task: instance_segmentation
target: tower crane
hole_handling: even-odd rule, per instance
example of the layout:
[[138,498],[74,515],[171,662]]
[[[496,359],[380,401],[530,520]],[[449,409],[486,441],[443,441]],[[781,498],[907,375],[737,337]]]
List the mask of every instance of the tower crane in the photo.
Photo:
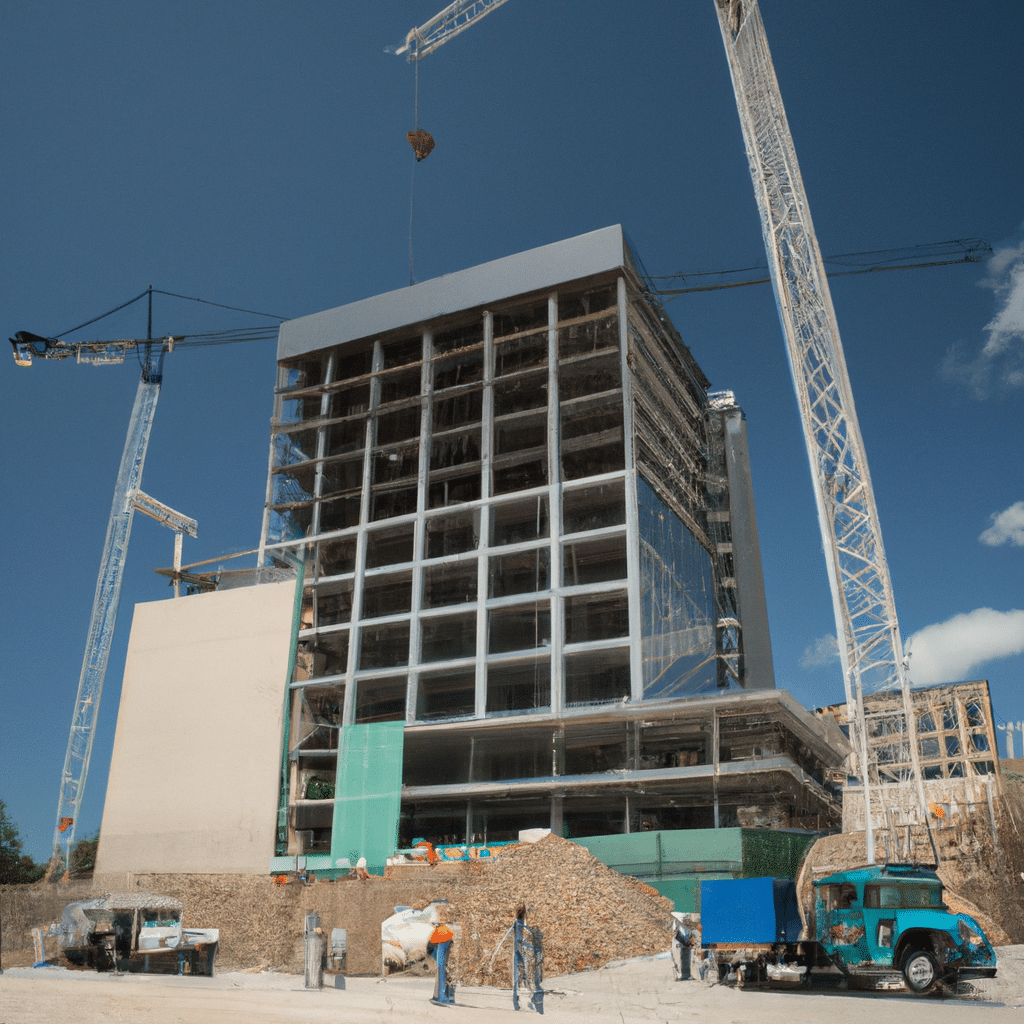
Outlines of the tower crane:
[[99,571],[61,782],[53,844],[54,852],[49,873],[61,866],[70,869],[70,857],[90,762],[101,695],[116,620],[134,511],[138,510],[175,530],[175,564],[180,567],[182,534],[197,535],[197,522],[146,495],[140,488],[142,472],[162,380],[164,355],[173,349],[174,340],[137,339],[106,342],[66,342],[21,331],[11,339],[16,364],[23,367],[31,366],[33,358],[62,359],[75,356],[79,362],[98,364],[122,363],[128,351],[139,350],[143,355],[143,369],[135,399],[116,483]]
[[394,50],[395,54],[409,53],[409,61],[417,61],[439,47],[506,2],[506,0],[456,0],[427,22],[409,32],[403,45]]
[[[846,694],[850,733],[863,793],[868,861],[874,863],[874,822],[883,813],[883,763],[908,765],[899,781],[915,784],[920,820],[928,821],[918,756],[916,729],[892,588],[872,486],[832,300],[757,0],[714,0],[728,60],[781,324],[796,392],[813,482],[832,595]],[[901,693],[903,713],[887,737],[868,736],[863,695],[884,689]]]
[[[868,860],[873,863],[875,819],[886,813],[881,793],[886,780],[914,784],[918,815],[927,823],[927,808],[919,764],[916,728],[893,593],[867,461],[830,292],[757,0],[714,0],[728,61],[762,227],[764,242],[797,398],[813,482],[832,595],[843,672],[851,739],[864,799],[864,818]],[[398,53],[407,52],[416,62],[506,0],[458,0],[408,35]],[[893,717],[882,735],[869,735],[863,696],[887,690],[901,693],[903,714]],[[969,251],[969,244],[951,243]]]

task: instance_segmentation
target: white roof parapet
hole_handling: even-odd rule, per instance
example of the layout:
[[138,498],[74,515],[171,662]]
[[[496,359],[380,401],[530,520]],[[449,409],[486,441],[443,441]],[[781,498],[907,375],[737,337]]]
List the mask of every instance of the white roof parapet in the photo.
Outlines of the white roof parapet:
[[283,360],[328,347],[369,337],[453,313],[632,265],[621,225],[614,225],[436,278],[282,323],[279,334],[278,359]]

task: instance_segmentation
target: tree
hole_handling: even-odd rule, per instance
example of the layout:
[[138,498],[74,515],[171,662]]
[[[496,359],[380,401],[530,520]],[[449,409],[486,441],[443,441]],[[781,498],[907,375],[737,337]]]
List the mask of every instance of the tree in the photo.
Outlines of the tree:
[[94,869],[99,840],[99,831],[97,830],[93,835],[77,840],[70,853],[68,869],[71,878],[86,878],[91,877]]
[[45,865],[38,864],[29,856],[22,853],[22,842],[17,826],[8,816],[5,802],[0,799],[0,884],[23,884],[37,881],[45,872]]

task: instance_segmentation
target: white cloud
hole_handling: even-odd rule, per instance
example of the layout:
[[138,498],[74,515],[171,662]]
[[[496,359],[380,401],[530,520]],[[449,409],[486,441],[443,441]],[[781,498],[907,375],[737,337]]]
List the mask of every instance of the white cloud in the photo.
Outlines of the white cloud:
[[1013,546],[1024,546],[1024,501],[1020,501],[1001,512],[992,514],[992,526],[981,533],[979,540],[983,543],[990,546],[998,546],[1008,542]]
[[807,669],[818,668],[839,661],[839,651],[837,639],[834,635],[825,635],[806,648],[800,660],[801,667]]
[[1015,248],[997,249],[986,265],[991,275],[980,283],[984,286],[992,288],[1002,307],[984,329],[990,334],[983,350],[983,355],[994,356],[1005,350],[1012,342],[1024,340],[1024,243]]
[[949,350],[942,368],[947,376],[962,380],[978,398],[985,398],[994,383],[1008,389],[1024,387],[1024,242],[1017,246],[997,249],[987,263],[988,276],[978,284],[992,289],[998,304],[997,312],[984,329],[988,336],[982,350],[975,356],[965,355],[962,347]]
[[971,612],[957,615],[944,622],[931,625],[919,630],[910,637],[906,646],[911,655],[909,662],[909,674],[912,685],[923,685],[961,681],[975,677],[975,669],[988,662],[1024,653],[1024,609],[1001,612],[988,608],[980,608]]

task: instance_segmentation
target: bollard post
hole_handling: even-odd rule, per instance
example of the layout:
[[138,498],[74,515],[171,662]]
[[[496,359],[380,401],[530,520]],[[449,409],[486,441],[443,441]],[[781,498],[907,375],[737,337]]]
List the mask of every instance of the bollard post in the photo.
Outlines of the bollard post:
[[324,962],[326,953],[325,941],[321,926],[319,914],[315,912],[308,912],[305,919],[305,989],[322,989],[323,983]]

